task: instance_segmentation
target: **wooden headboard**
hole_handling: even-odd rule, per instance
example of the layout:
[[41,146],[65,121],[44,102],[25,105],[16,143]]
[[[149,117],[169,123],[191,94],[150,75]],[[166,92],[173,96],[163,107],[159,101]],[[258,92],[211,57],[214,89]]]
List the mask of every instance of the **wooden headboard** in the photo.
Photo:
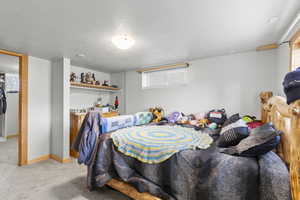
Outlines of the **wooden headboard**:
[[273,92],[263,92],[260,94],[261,104],[261,118],[263,122],[272,122],[277,129],[282,131],[283,133],[281,137],[281,143],[276,151],[279,155],[286,163],[289,167],[290,173],[291,191],[293,200],[300,200],[300,100],[298,100],[289,105],[286,103],[286,99],[282,97],[278,96],[273,96]]

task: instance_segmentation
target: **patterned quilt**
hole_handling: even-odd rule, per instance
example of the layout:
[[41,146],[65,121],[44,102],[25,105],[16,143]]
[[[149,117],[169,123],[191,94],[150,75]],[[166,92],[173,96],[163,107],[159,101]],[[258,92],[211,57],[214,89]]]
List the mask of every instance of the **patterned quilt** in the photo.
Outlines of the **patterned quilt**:
[[137,126],[123,129],[122,129],[112,133],[111,136],[115,145],[118,149],[121,152],[128,156],[133,157],[142,162],[152,164],[156,163],[160,163],[166,160],[176,153],[183,150],[192,149],[207,149],[213,141],[213,140],[208,134],[195,131],[194,129],[177,126]]

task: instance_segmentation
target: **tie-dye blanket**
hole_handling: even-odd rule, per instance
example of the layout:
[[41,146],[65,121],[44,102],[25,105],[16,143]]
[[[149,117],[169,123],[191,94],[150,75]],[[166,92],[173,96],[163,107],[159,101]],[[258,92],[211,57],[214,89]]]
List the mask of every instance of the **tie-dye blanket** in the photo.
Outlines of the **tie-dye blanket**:
[[183,150],[192,149],[207,149],[213,141],[213,140],[209,135],[204,133],[198,132],[193,129],[177,126],[143,126],[139,127],[133,127],[122,129],[112,133],[111,136],[115,145],[117,146],[118,150],[128,156],[133,157],[142,162],[152,164],[156,163],[160,163],[166,160],[176,153]]

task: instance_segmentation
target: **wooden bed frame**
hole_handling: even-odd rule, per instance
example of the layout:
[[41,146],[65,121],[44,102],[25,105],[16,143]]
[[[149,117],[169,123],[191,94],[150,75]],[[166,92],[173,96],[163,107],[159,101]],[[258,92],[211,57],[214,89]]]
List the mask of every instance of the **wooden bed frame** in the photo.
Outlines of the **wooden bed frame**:
[[293,200],[300,200],[300,100],[298,100],[289,105],[286,103],[286,99],[282,97],[278,96],[273,96],[273,92],[263,92],[260,94],[261,102],[261,118],[263,122],[272,122],[277,129],[282,131],[283,133],[281,137],[281,143],[276,150],[278,154],[285,162],[289,168],[290,174],[291,192]]
[[[263,92],[260,94],[261,104],[261,118],[263,122],[272,122],[277,129],[283,131],[281,139],[281,143],[276,151],[289,167],[292,198],[294,200],[300,200],[300,100],[297,101],[289,105],[286,104],[285,98],[277,96],[273,96],[273,92]],[[107,183],[107,185],[119,191],[129,197],[136,200],[163,200],[148,193],[140,193],[133,187],[127,183],[114,179],[113,179]]]

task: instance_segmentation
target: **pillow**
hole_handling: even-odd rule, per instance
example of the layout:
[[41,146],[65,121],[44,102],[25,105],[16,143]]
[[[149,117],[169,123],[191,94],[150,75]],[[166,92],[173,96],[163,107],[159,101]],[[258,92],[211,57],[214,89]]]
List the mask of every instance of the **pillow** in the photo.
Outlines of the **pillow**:
[[242,156],[253,157],[264,154],[276,148],[277,146],[280,142],[280,136],[279,136],[281,132],[276,130],[271,123],[267,123],[262,126],[259,127],[252,130],[250,136],[242,140],[238,145],[228,148],[221,150],[221,152],[226,153],[232,155],[237,155]]
[[221,135],[218,141],[218,146],[221,147],[225,147],[234,146],[238,144],[241,140],[249,136],[249,130],[247,124],[240,118],[239,114],[236,114],[232,116],[224,123],[224,125],[221,130],[220,135]]
[[147,124],[151,122],[153,118],[153,116],[151,112],[139,112],[135,114],[134,117],[135,121],[135,125],[142,125]]
[[213,122],[219,125],[222,125],[225,121],[227,118],[226,114],[225,109],[221,109],[219,110],[216,109],[209,111],[207,115],[207,119],[212,123]]

